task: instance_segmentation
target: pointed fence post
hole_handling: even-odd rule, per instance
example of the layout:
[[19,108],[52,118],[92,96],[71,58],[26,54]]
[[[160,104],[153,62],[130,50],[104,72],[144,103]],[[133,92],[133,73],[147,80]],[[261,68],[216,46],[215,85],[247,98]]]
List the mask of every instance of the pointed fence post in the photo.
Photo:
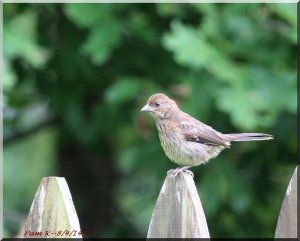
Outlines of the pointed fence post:
[[286,192],[281,208],[279,216],[277,223],[275,234],[275,238],[297,238],[297,167],[296,167],[288,186]]
[[200,199],[192,176],[189,173],[183,172],[178,174],[175,178],[168,174],[160,191],[148,230],[147,238],[208,238],[210,237],[206,220]]
[[42,180],[33,200],[29,214],[25,225],[24,238],[82,238],[79,222],[68,186],[65,179],[61,177],[44,177]]

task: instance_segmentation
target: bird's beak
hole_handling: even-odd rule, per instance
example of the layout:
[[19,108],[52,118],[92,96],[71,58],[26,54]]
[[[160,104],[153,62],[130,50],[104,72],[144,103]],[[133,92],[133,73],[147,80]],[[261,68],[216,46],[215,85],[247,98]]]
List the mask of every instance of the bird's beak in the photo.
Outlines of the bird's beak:
[[147,104],[141,109],[141,111],[148,112],[152,112],[153,110],[153,108]]

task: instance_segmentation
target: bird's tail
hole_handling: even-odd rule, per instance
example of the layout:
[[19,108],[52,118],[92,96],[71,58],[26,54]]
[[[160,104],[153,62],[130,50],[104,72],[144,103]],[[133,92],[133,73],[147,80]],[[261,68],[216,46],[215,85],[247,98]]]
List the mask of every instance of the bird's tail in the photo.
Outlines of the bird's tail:
[[273,139],[273,136],[269,134],[259,133],[233,133],[231,134],[225,134],[225,135],[229,140],[230,141],[251,141],[268,140]]

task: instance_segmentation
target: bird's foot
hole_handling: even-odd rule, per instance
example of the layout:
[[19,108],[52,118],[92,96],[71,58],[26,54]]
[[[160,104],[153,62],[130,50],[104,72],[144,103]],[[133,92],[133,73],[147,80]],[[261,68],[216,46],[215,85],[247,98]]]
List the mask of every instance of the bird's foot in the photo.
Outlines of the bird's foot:
[[188,173],[189,174],[194,178],[194,175],[192,171],[188,170],[186,170],[190,167],[188,166],[183,166],[185,167],[175,168],[177,169],[172,169],[167,172],[169,175],[169,172],[174,179],[179,173],[184,172]]

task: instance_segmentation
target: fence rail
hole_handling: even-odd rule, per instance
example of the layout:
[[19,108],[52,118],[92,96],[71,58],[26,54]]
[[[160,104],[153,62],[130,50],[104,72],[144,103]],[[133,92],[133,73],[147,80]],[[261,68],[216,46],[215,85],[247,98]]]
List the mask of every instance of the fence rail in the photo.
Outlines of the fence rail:
[[[161,189],[153,212],[148,231],[147,238],[209,238],[210,236],[208,227],[201,202],[193,179],[191,175],[187,173],[180,173],[175,179],[168,174]],[[34,199],[26,222],[24,234],[25,238],[35,237],[44,238],[81,238],[82,236],[78,219],[68,186],[64,178],[58,177],[44,177],[41,182]],[[297,166],[288,185],[286,192],[281,208],[274,237],[277,238],[297,238]]]

